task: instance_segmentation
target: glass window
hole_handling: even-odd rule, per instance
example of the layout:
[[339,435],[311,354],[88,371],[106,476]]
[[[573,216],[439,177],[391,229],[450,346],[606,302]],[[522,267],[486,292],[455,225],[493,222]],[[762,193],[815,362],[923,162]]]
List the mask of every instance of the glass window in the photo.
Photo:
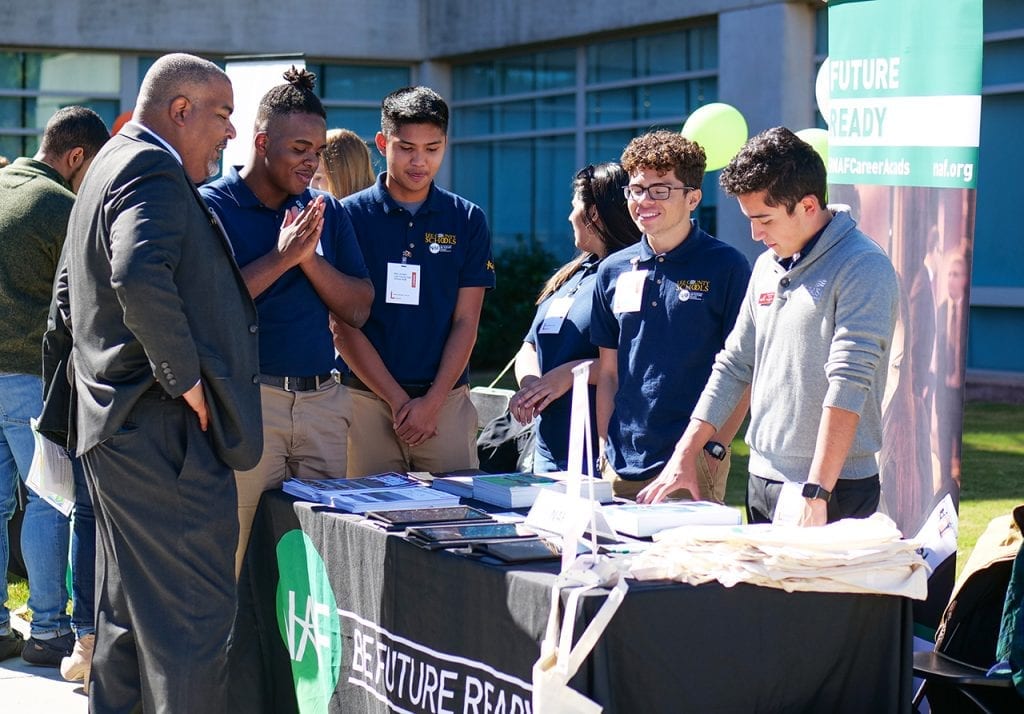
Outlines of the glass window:
[[574,49],[560,49],[529,54],[510,56],[487,61],[454,67],[452,75],[453,83],[453,97],[460,100],[492,97],[496,95],[508,95],[571,87],[575,84],[576,62]]
[[338,107],[327,106],[327,124],[329,129],[338,128],[346,128],[354,132],[370,143],[380,129],[380,110],[376,108]]
[[[477,203],[487,212],[496,254],[522,240],[537,240],[561,261],[568,259],[574,252],[571,229],[566,219],[571,207],[571,180],[577,168],[588,163],[617,160],[627,142],[638,133],[662,127],[677,132],[686,116],[701,105],[717,100],[717,26],[705,26],[606,41],[582,47],[566,47],[530,55],[514,55],[453,66],[453,108],[451,160],[453,189]],[[698,217],[705,229],[713,228],[716,174],[711,175]],[[586,79],[583,87],[576,86],[579,75]]]
[[575,124],[575,99],[573,95],[559,95],[520,101],[467,106],[456,113],[457,120],[452,121],[451,132],[453,137],[479,136],[496,133],[529,131],[547,129],[570,128]]
[[410,84],[410,72],[408,67],[365,66],[354,65],[310,64],[310,70],[317,73],[322,98],[329,100],[354,101],[370,101],[378,103],[390,92]]
[[121,79],[119,54],[72,52],[55,53],[2,52],[0,56],[0,144],[8,158],[35,154],[40,137],[47,122],[56,110],[70,105],[81,105],[91,108],[99,114],[109,128],[119,113]]

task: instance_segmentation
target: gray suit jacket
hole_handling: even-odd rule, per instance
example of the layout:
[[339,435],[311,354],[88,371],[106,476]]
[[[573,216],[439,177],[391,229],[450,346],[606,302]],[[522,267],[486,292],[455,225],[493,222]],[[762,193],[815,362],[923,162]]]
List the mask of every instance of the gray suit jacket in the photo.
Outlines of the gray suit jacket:
[[179,397],[202,379],[210,412],[209,433],[216,453],[229,467],[240,470],[254,467],[262,454],[262,436],[256,311],[225,237],[179,162],[150,134],[131,124],[102,147],[81,186],[70,220],[63,259],[68,271],[68,292],[70,327],[74,337],[72,360],[76,395],[74,421],[79,456],[121,429],[138,398],[157,383],[172,397]]

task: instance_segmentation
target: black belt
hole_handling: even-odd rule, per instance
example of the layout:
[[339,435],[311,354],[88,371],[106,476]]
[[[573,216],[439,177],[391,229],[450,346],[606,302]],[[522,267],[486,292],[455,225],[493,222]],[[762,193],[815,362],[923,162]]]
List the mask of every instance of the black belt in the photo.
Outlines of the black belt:
[[[416,398],[423,397],[428,391],[431,386],[430,384],[398,384],[407,393],[410,398]],[[373,390],[355,375],[350,373],[341,376],[341,383],[348,387],[365,391],[372,392]]]
[[259,379],[261,383],[291,392],[302,392],[319,390],[324,385],[335,380],[334,372],[308,377],[288,377],[260,374]]

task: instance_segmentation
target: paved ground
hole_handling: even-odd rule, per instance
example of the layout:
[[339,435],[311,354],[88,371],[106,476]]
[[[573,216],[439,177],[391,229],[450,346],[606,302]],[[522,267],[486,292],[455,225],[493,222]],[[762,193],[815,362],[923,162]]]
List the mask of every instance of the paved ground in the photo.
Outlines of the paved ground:
[[[62,679],[57,668],[30,666],[18,656],[0,662],[0,701],[4,712],[38,712],[42,714],[87,714],[87,700],[80,683],[67,682]],[[12,624],[28,638],[28,623],[17,617],[12,617]]]

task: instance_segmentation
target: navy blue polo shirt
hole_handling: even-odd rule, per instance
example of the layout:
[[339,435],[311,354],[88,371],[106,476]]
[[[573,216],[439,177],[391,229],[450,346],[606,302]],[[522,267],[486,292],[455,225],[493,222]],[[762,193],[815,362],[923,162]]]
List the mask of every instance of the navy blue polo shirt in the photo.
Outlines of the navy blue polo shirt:
[[[598,349],[592,344],[590,328],[593,296],[599,262],[595,256],[580,267],[559,289],[540,304],[530,329],[524,341],[535,346],[542,375],[562,364],[583,359],[597,359]],[[549,404],[537,419],[537,451],[557,464],[564,471],[567,467],[572,390]],[[539,329],[554,300],[571,297],[573,301],[558,333],[540,333]],[[595,388],[590,384],[590,395],[592,442],[595,452],[598,447],[595,406]],[[590,369],[597,370],[596,362]]]
[[[717,240],[692,223],[691,233],[683,243],[668,253],[655,255],[645,234],[639,243],[605,258],[598,271],[591,325],[592,340],[596,346],[617,350],[618,386],[608,430],[606,455],[613,469],[624,479],[641,480],[657,476],[667,461],[689,421],[690,415],[710,374],[713,361],[734,324],[750,275],[750,264],[739,251]],[[618,276],[635,268],[649,271],[644,281],[640,311],[616,314],[612,310]]]
[[[425,201],[413,215],[395,201],[385,189],[383,172],[375,185],[345,198],[342,203],[351,220],[375,289],[375,296],[369,318],[362,329],[392,376],[400,384],[426,385],[433,382],[439,367],[443,350],[450,332],[459,289],[469,287],[494,288],[495,280],[487,221],[483,211],[470,201],[432,185]],[[401,263],[407,250],[407,263],[420,266],[421,281],[418,305],[387,303],[387,263]]]
[[[329,373],[335,366],[334,344],[329,325],[329,310],[299,266],[295,266],[287,271],[255,300],[259,321],[259,351],[261,372],[276,376],[305,377]],[[238,174],[237,167],[233,167],[228,174],[210,184],[201,187],[200,192],[224,225],[238,265],[242,268],[276,247],[286,208],[304,206],[322,191],[309,190],[287,199],[280,209],[274,210],[264,206]],[[332,196],[324,194],[326,199],[324,223],[320,241],[324,259],[343,273],[358,278],[368,276],[352,226],[346,213]]]

